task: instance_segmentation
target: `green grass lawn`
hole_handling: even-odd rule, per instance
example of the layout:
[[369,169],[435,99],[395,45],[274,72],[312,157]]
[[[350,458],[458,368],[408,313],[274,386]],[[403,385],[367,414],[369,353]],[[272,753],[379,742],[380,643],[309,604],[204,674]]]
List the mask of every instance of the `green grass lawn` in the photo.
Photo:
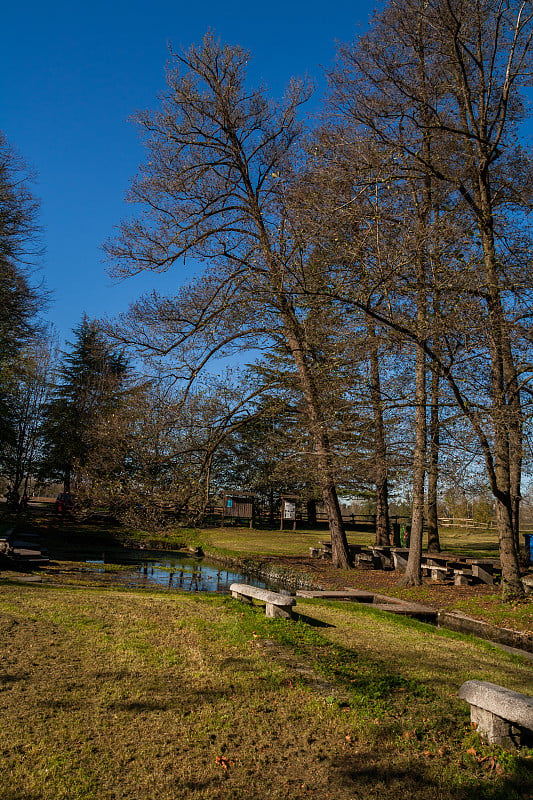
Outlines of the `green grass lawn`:
[[262,611],[219,596],[40,586],[18,586],[3,582],[0,593],[0,633],[3,658],[0,668],[0,704],[2,709],[0,791],[1,800],[186,800],[321,798],[332,800],[417,798],[508,800],[530,797],[533,790],[533,749],[514,754],[483,746],[469,724],[467,707],[456,698],[460,682],[476,675],[524,691],[530,682],[531,665],[474,640],[446,634],[416,623],[386,618],[352,606],[298,602],[301,621],[268,620]]
[[[316,547],[320,541],[329,539],[329,532],[325,530],[302,530],[292,531],[266,530],[232,527],[203,529],[198,536],[207,545],[229,553],[264,554],[269,553],[275,555],[307,555],[310,547]],[[484,557],[498,557],[498,535],[495,529],[462,530],[450,527],[446,527],[441,530],[441,545],[443,550],[454,552],[461,556]],[[347,536],[349,543],[367,546],[374,543],[373,533],[365,531],[348,531]]]

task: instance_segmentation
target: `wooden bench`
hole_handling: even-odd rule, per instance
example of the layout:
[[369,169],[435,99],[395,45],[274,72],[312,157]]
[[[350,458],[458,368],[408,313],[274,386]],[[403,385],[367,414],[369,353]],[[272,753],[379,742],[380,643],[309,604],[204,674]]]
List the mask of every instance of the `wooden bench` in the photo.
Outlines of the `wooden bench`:
[[290,619],[292,615],[291,608],[295,605],[296,601],[293,597],[275,592],[244,584],[234,583],[230,585],[231,597],[250,603],[255,599],[265,603],[266,617],[286,618]]
[[325,560],[328,560],[332,558],[332,546],[331,542],[323,541],[319,541],[320,548],[320,557]]
[[371,546],[370,550],[374,556],[376,568],[384,570],[387,569],[393,569],[393,561],[391,551],[391,547],[383,546]]
[[496,744],[509,748],[525,744],[529,744],[533,737],[533,698],[528,696],[485,681],[471,680],[462,684],[459,693],[459,697],[469,703],[471,707],[471,721],[476,725],[479,732],[490,743]]

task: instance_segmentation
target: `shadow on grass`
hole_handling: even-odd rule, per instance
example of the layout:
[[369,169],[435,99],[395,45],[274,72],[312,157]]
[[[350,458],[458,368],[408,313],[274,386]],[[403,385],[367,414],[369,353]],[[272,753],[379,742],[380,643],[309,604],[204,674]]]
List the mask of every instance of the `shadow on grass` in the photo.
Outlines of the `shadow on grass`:
[[[194,689],[190,687],[176,684],[174,679],[141,686],[135,685],[129,690],[124,688],[121,699],[114,700],[103,695],[99,701],[96,697],[96,707],[100,713],[115,712],[137,713],[172,712],[182,716],[187,716],[191,709],[199,710],[204,705],[214,707],[218,702],[235,698],[237,693],[233,684],[224,685],[219,688],[202,688]],[[42,698],[35,700],[35,707],[49,711],[58,711],[75,712],[86,709],[88,702],[86,698],[80,700],[69,697],[68,687],[61,691],[61,686],[56,683],[57,691],[64,696],[53,699]],[[108,681],[113,690],[120,685],[120,681]],[[242,696],[247,698],[251,696],[249,691],[243,689]]]
[[0,675],[0,685],[6,684],[17,683],[17,682],[27,680],[29,674],[25,673],[20,673],[16,675],[8,674]]
[[461,544],[457,542],[453,542],[453,552],[459,555],[463,554],[467,555],[474,551],[483,553],[485,552],[490,553],[499,554],[499,547],[497,537],[493,540],[485,541],[476,541],[471,543]]
[[383,753],[375,752],[354,759],[347,758],[335,765],[339,771],[340,783],[357,791],[370,784],[375,792],[379,786],[383,786],[383,797],[436,797],[448,800],[470,800],[474,797],[478,800],[529,800],[533,795],[533,765],[524,759],[520,761],[519,767],[512,773],[503,776],[493,775],[488,771],[477,778],[473,774],[467,784],[457,785],[450,776],[448,787],[435,776],[438,771],[437,763],[432,761],[432,767],[414,759],[402,766],[396,766],[380,763]]
[[297,621],[304,623],[312,627],[321,628],[335,628],[336,626],[330,623],[297,612],[293,612],[293,618]]

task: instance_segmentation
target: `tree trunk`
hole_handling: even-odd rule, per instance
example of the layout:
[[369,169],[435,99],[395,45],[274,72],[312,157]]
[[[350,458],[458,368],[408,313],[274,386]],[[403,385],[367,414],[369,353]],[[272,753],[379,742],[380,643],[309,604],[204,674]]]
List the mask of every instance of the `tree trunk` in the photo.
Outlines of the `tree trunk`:
[[429,457],[427,503],[427,523],[428,527],[427,546],[428,552],[437,553],[441,551],[438,524],[438,499],[437,494],[439,470],[440,423],[439,416],[439,403],[440,399],[439,386],[440,381],[438,371],[434,367],[431,378],[431,411],[429,427]]
[[519,523],[520,481],[522,448],[521,437],[521,419],[518,423],[514,414],[520,414],[516,375],[504,312],[502,306],[497,269],[497,259],[494,243],[487,192],[480,192],[481,206],[487,210],[485,226],[480,224],[480,229],[487,280],[487,304],[489,317],[491,354],[492,414],[494,430],[494,466],[491,487],[497,502],[497,518],[502,574],[502,594],[505,599],[524,597],[524,588],[520,576],[518,527]]
[[412,518],[409,554],[406,570],[400,581],[400,585],[405,586],[420,585],[422,581],[421,566],[425,495],[424,491],[426,468],[426,443],[427,435],[426,412],[426,361],[423,349],[417,345],[416,351],[415,376],[415,444],[413,460],[413,485]]
[[304,338],[294,312],[283,295],[280,299],[281,312],[288,345],[297,367],[300,384],[305,400],[307,416],[317,458],[317,474],[323,500],[326,510],[332,546],[332,561],[334,566],[341,568],[348,568],[352,566],[333,473],[331,446],[315,380],[307,360]]
[[258,237],[269,274],[270,289],[274,294],[284,330],[286,343],[296,366],[301,389],[304,397],[310,432],[313,438],[317,460],[317,470],[318,480],[327,514],[332,546],[332,561],[334,566],[341,568],[348,568],[352,566],[350,558],[348,544],[337,495],[332,463],[332,452],[319,391],[310,365],[305,333],[295,312],[290,296],[285,289],[285,272],[278,262],[277,256],[271,245],[269,234],[248,173],[243,169],[247,193],[252,217],[255,221]]
[[502,570],[502,600],[509,600],[519,599],[523,597],[524,593],[519,564],[519,554],[516,549],[513,528],[513,511],[510,493],[506,500],[497,500],[496,507],[500,554],[500,559]]
[[391,530],[389,514],[388,491],[388,460],[385,433],[379,364],[378,343],[374,324],[367,319],[367,327],[369,336],[370,364],[370,388],[374,422],[375,454],[375,465],[374,469],[376,490],[376,546],[391,546]]
[[307,520],[308,524],[314,526],[317,524],[316,502],[317,501],[313,498],[308,499],[306,504],[307,516]]
[[523,413],[518,384],[518,378],[510,345],[508,333],[506,327],[503,345],[503,351],[504,373],[508,398],[509,453],[510,484],[511,500],[511,515],[515,548],[519,555],[520,549],[520,517],[521,483],[523,452]]
[[274,491],[272,485],[269,489],[269,524],[274,527],[275,521],[274,497]]

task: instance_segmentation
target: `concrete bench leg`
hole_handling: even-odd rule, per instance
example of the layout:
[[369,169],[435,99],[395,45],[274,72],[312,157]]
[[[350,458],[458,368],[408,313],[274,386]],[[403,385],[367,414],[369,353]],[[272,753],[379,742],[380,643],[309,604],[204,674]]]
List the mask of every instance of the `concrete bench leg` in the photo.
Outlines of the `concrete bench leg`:
[[291,619],[292,616],[290,608],[286,606],[282,607],[267,603],[265,607],[265,612],[267,617],[276,618],[280,618]]
[[252,598],[244,595],[239,594],[238,592],[232,591],[231,590],[231,594],[232,598],[237,599],[241,601],[249,604],[252,605]]
[[478,565],[472,564],[472,573],[474,577],[476,577],[483,582],[489,585],[494,585],[494,576],[492,573],[491,568],[487,566],[483,567]]
[[471,705],[471,722],[476,725],[478,732],[491,744],[496,744],[506,748],[516,747],[520,737],[515,732],[514,726],[508,721],[484,709]]

